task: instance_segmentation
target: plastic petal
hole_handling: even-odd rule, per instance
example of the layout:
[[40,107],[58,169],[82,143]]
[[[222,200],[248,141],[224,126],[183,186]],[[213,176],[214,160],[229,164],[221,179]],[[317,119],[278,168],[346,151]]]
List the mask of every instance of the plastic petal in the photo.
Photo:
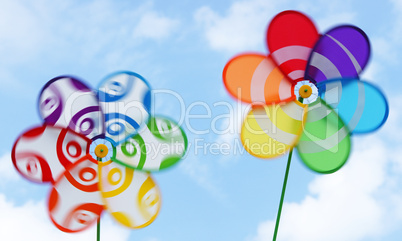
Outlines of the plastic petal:
[[330,30],[320,38],[314,48],[309,60],[306,70],[306,74],[305,78],[314,81],[318,83],[327,80],[337,78],[357,78],[368,62],[370,55],[370,44],[367,36],[362,30],[354,26],[348,25],[341,25]]
[[356,79],[339,79],[341,80],[326,81],[319,84],[318,86],[321,92],[321,96],[339,115],[352,133],[365,133],[377,130],[380,127],[384,124],[388,116],[389,110],[387,101],[381,90],[375,86],[367,82]]
[[344,165],[349,155],[351,144],[348,128],[344,124],[335,111],[322,100],[318,97],[317,101],[309,105],[307,114],[307,118],[303,128],[303,132],[298,142],[297,149],[300,157],[305,164],[311,169],[317,172],[324,173],[331,173],[336,171]]
[[42,183],[43,182],[52,182],[68,168],[72,164],[88,153],[91,140],[68,129],[47,125],[33,128],[27,131],[18,138],[13,147],[12,154],[12,160],[15,167],[19,173],[30,181]]
[[113,162],[111,161],[99,163],[100,187],[102,196],[107,209],[114,219],[123,225],[130,228],[141,228],[146,226],[153,222],[159,212],[161,200],[160,191],[156,184],[148,173],[129,168]]
[[308,105],[304,105],[297,101],[292,101],[283,105],[253,106],[243,123],[241,131],[241,140],[244,147],[249,153],[257,157],[264,158],[272,158],[283,154],[296,144],[298,138],[302,131],[302,124],[305,117],[304,114]]
[[126,166],[140,170],[151,171],[157,171],[171,166],[177,163],[185,154],[187,147],[187,138],[183,130],[178,125],[178,124],[166,118],[158,117],[154,118],[152,117],[146,127],[141,130],[139,134],[133,136],[122,144],[113,149],[113,153],[112,160]]
[[61,230],[65,232],[78,232],[84,230],[97,221],[103,210],[103,205],[98,184],[99,180],[98,175],[98,162],[89,155],[87,155],[69,167],[66,171],[56,182],[49,195],[48,208],[51,219],[56,226]]
[[273,103],[286,102],[295,99],[292,84],[279,69],[270,56],[266,56],[259,54],[252,54],[251,53],[237,56],[231,59],[226,65],[223,71],[223,75],[224,85],[230,94],[244,102],[249,103]]
[[268,48],[275,61],[280,68],[294,83],[304,78],[305,70],[308,58],[313,47],[319,37],[319,34],[313,22],[305,15],[296,11],[284,11],[274,17],[269,26],[267,32],[267,40]]
[[45,123],[62,127],[67,127],[90,138],[94,138],[104,133],[104,124],[103,115],[96,94],[85,84],[81,81],[73,77],[67,76],[60,76],[49,81],[43,88],[39,97],[39,110],[40,116],[44,119]]
[[106,137],[115,145],[119,144],[125,141],[127,137],[137,132],[139,128],[143,126],[147,122],[151,106],[151,88],[144,78],[139,74],[132,72],[117,72],[106,77],[102,82],[99,88],[98,95],[102,109],[105,115],[106,131]]

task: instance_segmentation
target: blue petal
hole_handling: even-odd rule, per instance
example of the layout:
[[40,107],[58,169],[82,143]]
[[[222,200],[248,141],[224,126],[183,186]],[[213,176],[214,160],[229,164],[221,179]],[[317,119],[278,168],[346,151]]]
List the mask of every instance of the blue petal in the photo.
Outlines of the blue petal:
[[351,133],[366,133],[374,131],[381,127],[385,122],[388,117],[389,109],[387,100],[381,90],[377,87],[367,82],[356,79],[336,79],[332,80],[326,81],[318,84],[320,95],[338,114],[347,125]]

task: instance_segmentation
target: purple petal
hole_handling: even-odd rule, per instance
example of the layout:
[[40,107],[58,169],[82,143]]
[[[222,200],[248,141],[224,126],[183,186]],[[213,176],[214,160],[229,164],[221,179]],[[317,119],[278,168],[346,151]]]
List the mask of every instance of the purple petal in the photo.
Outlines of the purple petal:
[[360,29],[354,26],[348,25],[342,25],[332,29],[323,35],[316,44],[310,56],[306,70],[306,74],[305,78],[317,82],[321,82],[329,79],[340,78],[358,78],[360,74],[367,64],[370,56],[370,45],[367,35]]

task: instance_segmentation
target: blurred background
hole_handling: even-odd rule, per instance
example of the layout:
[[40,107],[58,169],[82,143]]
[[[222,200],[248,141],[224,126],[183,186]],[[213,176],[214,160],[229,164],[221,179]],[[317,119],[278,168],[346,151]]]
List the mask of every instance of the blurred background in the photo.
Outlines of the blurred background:
[[328,176],[312,173],[294,154],[278,237],[282,241],[368,241],[399,240],[402,235],[402,160],[401,156],[402,130],[401,56],[402,52],[402,0],[373,1],[353,0],[221,0],[123,1],[103,0],[98,1],[0,0],[0,106],[2,110],[0,121],[0,240],[96,240],[96,226],[79,234],[64,234],[51,223],[47,213],[47,197],[50,186],[30,183],[18,175],[11,163],[10,153],[14,142],[23,131],[41,123],[37,110],[37,99],[42,86],[53,77],[66,74],[77,76],[95,89],[104,76],[112,72],[122,70],[134,71],[145,77],[155,91],[153,112],[181,121],[189,140],[188,156],[176,166],[153,175],[161,190],[163,203],[159,217],[149,226],[139,230],[129,230],[119,226],[105,211],[101,219],[101,240],[161,241],[238,241],[271,241],[281,191],[287,156],[271,160],[259,160],[241,149],[238,131],[245,108],[230,97],[222,84],[222,71],[228,59],[242,52],[255,52],[268,53],[265,42],[266,29],[271,19],[279,12],[289,9],[302,11],[313,19],[322,34],[336,25],[347,23],[355,25],[364,30],[371,41],[372,51],[371,60],[361,78],[377,85],[386,93],[390,106],[390,115],[386,124],[376,133],[352,137],[352,153],[346,165],[339,171]]

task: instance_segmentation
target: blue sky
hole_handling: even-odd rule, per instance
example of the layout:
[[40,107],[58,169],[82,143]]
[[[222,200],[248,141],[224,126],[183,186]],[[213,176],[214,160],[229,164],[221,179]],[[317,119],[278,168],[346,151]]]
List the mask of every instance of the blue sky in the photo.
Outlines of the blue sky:
[[[296,154],[293,158],[278,239],[284,241],[327,240],[360,241],[399,240],[402,235],[402,160],[400,156],[402,104],[399,60],[402,53],[402,0],[384,1],[269,0],[179,1],[60,1],[40,0],[36,1],[0,0],[0,105],[2,109],[0,151],[0,240],[95,240],[96,230],[92,229],[78,234],[65,234],[55,228],[47,216],[46,203],[49,186],[32,184],[19,176],[11,165],[11,148],[18,135],[28,128],[41,123],[36,106],[37,97],[43,85],[54,76],[68,74],[80,77],[95,88],[104,76],[118,70],[134,71],[145,77],[154,89],[173,92],[155,94],[154,112],[177,120],[190,115],[202,115],[183,122],[190,144],[187,157],[175,167],[154,175],[162,193],[162,209],[156,221],[144,229],[130,230],[121,227],[105,212],[102,218],[102,240],[167,241],[210,240],[271,241],[287,157],[267,161],[256,158],[237,147],[241,113],[245,108],[229,97],[222,84],[222,69],[232,56],[245,51],[267,52],[265,44],[265,30],[271,18],[281,11],[291,9],[302,11],[313,18],[321,33],[341,23],[351,23],[363,29],[371,40],[372,56],[362,78],[378,85],[386,93],[390,106],[390,116],[384,127],[375,133],[353,137],[352,155],[342,169],[331,175],[314,174],[302,164]],[[226,153],[218,153],[210,147],[214,143],[233,147]],[[204,153],[197,145],[209,146]],[[230,131],[218,134],[213,129]],[[226,113],[228,118],[215,119]],[[178,93],[179,98],[170,93]]]

